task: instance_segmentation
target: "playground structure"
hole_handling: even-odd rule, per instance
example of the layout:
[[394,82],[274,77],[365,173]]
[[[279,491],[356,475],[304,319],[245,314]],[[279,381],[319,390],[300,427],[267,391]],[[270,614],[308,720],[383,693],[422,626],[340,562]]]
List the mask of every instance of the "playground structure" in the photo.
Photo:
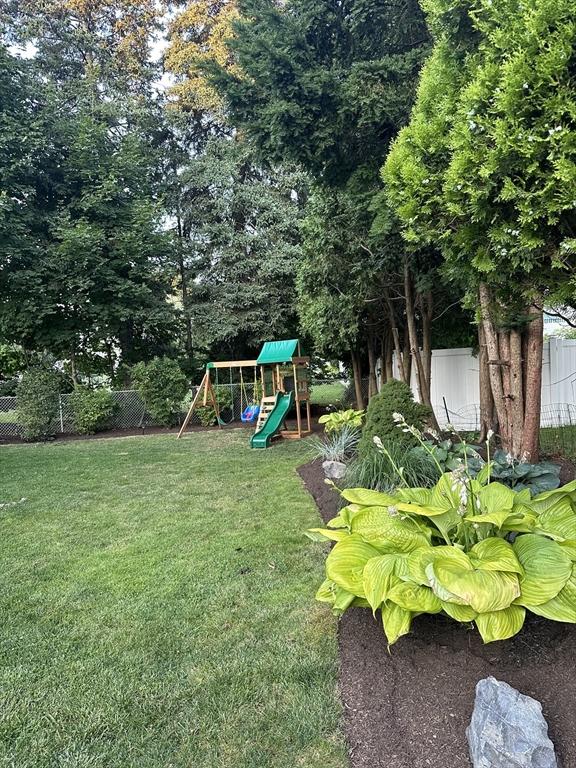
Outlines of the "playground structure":
[[[252,368],[254,372],[254,397],[257,384],[262,388],[260,402],[247,407],[242,416],[242,421],[252,421],[257,419],[256,430],[250,440],[251,448],[266,448],[270,445],[272,438],[279,435],[289,439],[299,439],[311,433],[311,422],[308,373],[310,358],[301,355],[300,344],[298,339],[265,342],[256,360],[222,361],[207,363],[203,378],[178,434],[178,439],[184,433],[196,408],[211,406],[215,411],[218,427],[222,426],[220,410],[212,379],[213,371],[217,377],[219,369],[239,369],[241,386],[243,386],[242,368]],[[296,412],[296,429],[288,430],[285,423],[288,413],[294,405]],[[303,416],[301,408],[305,405],[306,428],[303,427]]]

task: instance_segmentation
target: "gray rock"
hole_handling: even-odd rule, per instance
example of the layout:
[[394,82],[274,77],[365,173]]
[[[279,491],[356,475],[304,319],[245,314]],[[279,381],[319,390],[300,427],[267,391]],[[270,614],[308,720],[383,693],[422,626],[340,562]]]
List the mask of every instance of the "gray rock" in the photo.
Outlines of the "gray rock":
[[470,726],[466,730],[473,768],[560,768],[552,742],[548,737],[548,726],[542,714],[541,704],[533,698],[522,694],[506,683],[491,677],[479,681],[476,687],[476,698]]
[[338,480],[343,478],[346,472],[346,466],[343,462],[326,460],[322,464],[322,466],[326,477],[333,480]]

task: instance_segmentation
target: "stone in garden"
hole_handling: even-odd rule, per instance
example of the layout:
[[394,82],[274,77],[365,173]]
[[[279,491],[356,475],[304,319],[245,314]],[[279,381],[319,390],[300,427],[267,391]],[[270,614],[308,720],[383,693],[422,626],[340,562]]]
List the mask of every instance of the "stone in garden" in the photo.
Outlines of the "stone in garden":
[[560,768],[552,742],[548,737],[548,726],[542,714],[541,704],[533,698],[522,694],[506,683],[491,677],[479,681],[476,687],[476,697],[471,723],[467,730],[471,761],[474,768]]
[[333,480],[339,480],[343,478],[346,472],[346,464],[338,461],[332,461],[328,460],[321,463],[326,477]]

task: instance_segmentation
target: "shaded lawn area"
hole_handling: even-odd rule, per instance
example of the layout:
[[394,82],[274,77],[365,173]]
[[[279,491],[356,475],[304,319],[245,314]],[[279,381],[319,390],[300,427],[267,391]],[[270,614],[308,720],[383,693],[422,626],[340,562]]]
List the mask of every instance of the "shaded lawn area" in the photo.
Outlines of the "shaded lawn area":
[[345,391],[345,387],[341,382],[337,381],[332,383],[316,384],[311,384],[310,401],[312,404],[326,407],[330,405],[341,407],[343,398]]
[[345,768],[347,762],[339,727],[341,713],[336,690],[337,650],[335,621],[313,595],[322,575],[325,548],[304,538],[301,531],[318,523],[318,514],[294,469],[306,459],[306,443],[285,442],[265,451],[250,451],[245,430],[189,434],[178,442],[173,435],[0,447],[1,503],[26,500],[0,509],[0,764],[20,768],[129,768]]

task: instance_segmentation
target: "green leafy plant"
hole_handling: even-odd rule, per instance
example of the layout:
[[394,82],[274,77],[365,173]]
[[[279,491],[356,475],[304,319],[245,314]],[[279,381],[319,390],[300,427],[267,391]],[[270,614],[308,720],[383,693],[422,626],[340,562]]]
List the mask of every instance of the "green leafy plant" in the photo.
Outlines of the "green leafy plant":
[[360,433],[358,429],[350,425],[346,425],[338,430],[330,432],[325,435],[324,439],[316,439],[311,442],[317,455],[325,461],[334,461],[345,462],[355,455],[360,437]]
[[91,434],[106,428],[117,409],[117,404],[111,392],[103,389],[92,390],[85,387],[77,387],[71,395],[70,400],[73,412],[74,428],[80,434]]
[[[215,397],[221,417],[226,422],[227,411],[232,408],[232,395],[229,387],[221,386],[215,386],[214,390]],[[206,406],[198,408],[196,412],[202,425],[206,427],[212,426],[217,423],[216,413],[214,409],[210,404]]]
[[537,464],[532,464],[515,460],[503,450],[496,450],[493,456],[491,476],[506,485],[518,491],[529,489],[532,495],[559,488],[560,483],[560,466],[551,462],[541,462]]
[[[402,467],[395,466],[401,487],[387,493],[358,487],[340,492],[347,504],[325,529],[310,529],[311,538],[336,542],[326,561],[326,578],[316,597],[331,604],[338,614],[351,605],[365,605],[381,613],[385,633],[390,645],[409,632],[413,617],[422,613],[444,613],[459,622],[474,622],[485,642],[507,639],[521,630],[527,610],[553,620],[576,623],[576,481],[532,498],[529,487],[519,491],[491,480],[490,440],[486,441],[487,461],[474,478],[466,470],[466,462],[453,472],[442,473],[434,488],[410,487]],[[421,434],[397,413],[394,420],[418,439]],[[376,438],[376,447],[395,465],[391,452]],[[431,449],[428,455],[442,470]]]
[[131,373],[133,383],[144,399],[147,409],[154,421],[163,426],[172,426],[177,423],[178,414],[181,409],[183,400],[187,390],[187,382],[184,374],[176,361],[166,357],[157,357],[147,363],[141,362],[132,368]]
[[45,440],[54,434],[53,424],[58,410],[61,378],[57,371],[52,368],[41,366],[29,368],[22,376],[17,388],[17,420],[22,430],[22,435],[25,440]]
[[408,432],[404,432],[398,429],[394,420],[394,414],[400,412],[409,423],[422,430],[431,412],[427,407],[415,402],[410,386],[401,381],[393,379],[383,384],[380,392],[372,397],[369,403],[359,449],[360,456],[365,456],[374,450],[373,437],[379,437],[385,444],[394,443],[412,447],[417,445],[418,441]]
[[323,415],[318,419],[319,423],[324,425],[325,431],[328,433],[342,430],[346,425],[356,429],[360,429],[362,425],[362,421],[365,414],[364,410],[347,409],[333,412]]
[[[349,465],[345,479],[347,487],[361,487],[374,490],[389,491],[397,487],[402,478],[410,485],[428,487],[433,486],[438,479],[439,473],[436,465],[425,451],[420,451],[402,444],[390,443],[388,447],[388,453],[374,449],[363,456],[359,456]],[[397,473],[402,468],[402,474]]]

